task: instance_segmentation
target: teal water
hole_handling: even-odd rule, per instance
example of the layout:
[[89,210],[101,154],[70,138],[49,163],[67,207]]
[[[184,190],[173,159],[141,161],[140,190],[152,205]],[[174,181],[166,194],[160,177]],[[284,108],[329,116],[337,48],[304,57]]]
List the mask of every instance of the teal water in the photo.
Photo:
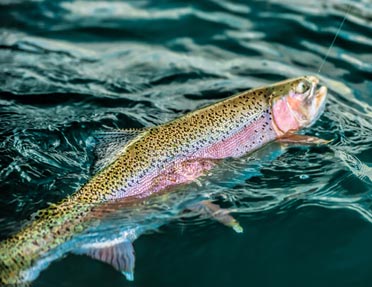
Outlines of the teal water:
[[90,177],[90,167],[93,160],[88,138],[92,131],[108,128],[146,127],[160,124],[200,107],[249,88],[304,74],[316,74],[345,13],[350,10],[341,31],[320,74],[323,83],[329,87],[328,101],[323,117],[304,133],[334,140],[328,147],[290,147],[274,155],[269,149],[267,156],[255,155],[238,162],[228,162],[217,174],[202,190],[190,185],[191,190],[212,198],[231,210],[246,232],[239,234],[209,219],[195,216],[177,217],[154,232],[140,237],[134,244],[136,255],[135,282],[129,282],[109,266],[83,256],[70,255],[53,263],[31,286],[315,286],[371,286],[372,230],[372,9],[371,1],[211,1],[40,1],[0,0],[0,238],[4,239],[22,226],[33,212],[72,193]]

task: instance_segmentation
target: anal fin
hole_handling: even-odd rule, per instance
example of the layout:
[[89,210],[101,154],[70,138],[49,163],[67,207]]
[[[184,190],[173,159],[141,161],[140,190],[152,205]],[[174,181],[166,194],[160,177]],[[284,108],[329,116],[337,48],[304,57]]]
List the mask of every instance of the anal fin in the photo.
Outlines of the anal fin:
[[204,201],[199,202],[188,207],[188,209],[194,211],[206,214],[226,226],[233,228],[234,231],[238,233],[242,233],[243,229],[235,218],[230,215],[228,210],[222,208],[217,204],[210,202],[212,201],[206,200],[202,200]]
[[119,243],[112,243],[103,244],[105,243],[91,244],[82,247],[75,253],[87,255],[95,259],[109,264],[119,271],[130,281],[134,280],[135,254],[133,246],[131,242],[126,240]]

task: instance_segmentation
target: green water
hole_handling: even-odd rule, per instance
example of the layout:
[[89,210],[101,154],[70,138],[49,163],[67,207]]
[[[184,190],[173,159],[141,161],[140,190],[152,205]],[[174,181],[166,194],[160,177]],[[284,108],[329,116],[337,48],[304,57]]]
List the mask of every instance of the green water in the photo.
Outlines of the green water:
[[0,239],[4,239],[22,226],[33,212],[72,193],[91,176],[92,152],[87,140],[91,132],[105,128],[126,128],[154,126],[243,90],[291,77],[316,73],[347,11],[346,19],[333,48],[319,75],[329,90],[328,102],[324,113],[315,125],[303,133],[334,140],[326,147],[289,147],[285,152],[246,167],[244,162],[227,164],[229,172],[213,179],[201,193],[232,210],[246,232],[239,234],[207,218],[178,216],[151,234],[141,236],[134,244],[136,255],[135,282],[129,282],[111,267],[83,256],[71,255],[50,265],[31,286],[307,286],[372,286],[372,226],[372,5],[370,1],[211,1],[41,1],[0,0]]

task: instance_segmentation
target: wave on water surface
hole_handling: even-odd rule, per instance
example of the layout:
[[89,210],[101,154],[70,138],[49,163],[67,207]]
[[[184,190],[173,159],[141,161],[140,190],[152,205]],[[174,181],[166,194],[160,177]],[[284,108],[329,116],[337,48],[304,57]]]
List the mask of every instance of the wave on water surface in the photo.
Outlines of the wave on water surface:
[[[317,206],[329,209],[341,209],[354,211],[364,219],[372,223],[372,99],[371,95],[372,57],[372,8],[369,1],[211,1],[129,1],[0,1],[0,237],[5,237],[16,230],[36,211],[71,194],[91,176],[92,148],[89,138],[92,132],[106,128],[137,128],[157,125],[241,91],[287,78],[317,73],[344,16],[349,11],[344,24],[320,74],[320,78],[329,89],[329,97],[324,113],[317,123],[302,133],[333,140],[326,146],[308,147],[288,146],[282,151],[274,143],[262,151],[237,160],[228,160],[199,186],[193,183],[187,189],[202,197],[216,200],[239,218],[252,221],[279,214],[289,214],[305,208]],[[191,214],[167,214],[174,219],[173,229],[195,228],[199,231],[215,223]]]

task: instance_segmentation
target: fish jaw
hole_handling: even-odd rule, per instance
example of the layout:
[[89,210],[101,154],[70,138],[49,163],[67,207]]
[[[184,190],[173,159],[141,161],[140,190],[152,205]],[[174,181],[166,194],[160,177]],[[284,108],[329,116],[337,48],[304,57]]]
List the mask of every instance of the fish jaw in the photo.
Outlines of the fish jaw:
[[327,93],[327,89],[324,85],[317,89],[319,79],[314,76],[307,76],[284,82],[282,88],[280,85],[277,90],[274,89],[271,101],[273,117],[273,124],[278,137],[282,136],[287,133],[295,132],[303,128],[308,127],[315,123],[324,110]]

